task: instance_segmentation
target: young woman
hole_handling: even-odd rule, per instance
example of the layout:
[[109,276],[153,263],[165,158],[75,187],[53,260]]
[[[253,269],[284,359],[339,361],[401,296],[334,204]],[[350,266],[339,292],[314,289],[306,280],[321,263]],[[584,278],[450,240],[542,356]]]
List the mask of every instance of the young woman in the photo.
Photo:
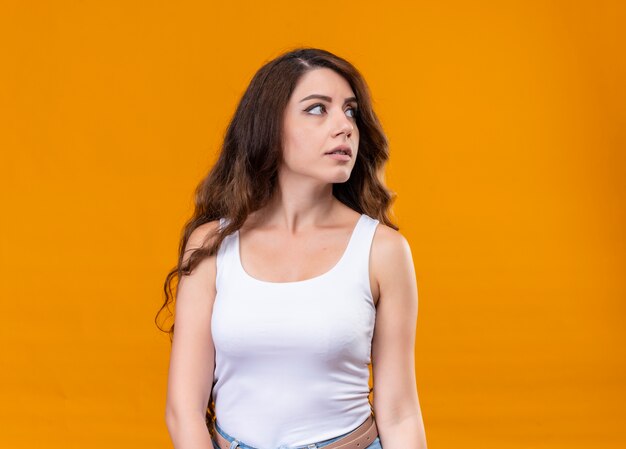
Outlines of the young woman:
[[[383,170],[389,154],[387,139],[374,112],[366,82],[349,62],[324,50],[303,47],[284,54],[264,65],[253,77],[229,125],[217,163],[197,187],[195,213],[185,226],[179,249],[178,266],[168,274],[165,284],[166,299],[160,311],[168,310],[175,297],[175,322],[169,330],[172,341],[166,405],[166,425],[176,449],[273,449],[277,448],[426,449],[425,433],[416,387],[414,348],[417,313],[417,288],[410,246],[387,216],[393,196],[383,183]],[[369,363],[373,376],[373,405],[369,399]],[[170,286],[177,279],[175,295]]]

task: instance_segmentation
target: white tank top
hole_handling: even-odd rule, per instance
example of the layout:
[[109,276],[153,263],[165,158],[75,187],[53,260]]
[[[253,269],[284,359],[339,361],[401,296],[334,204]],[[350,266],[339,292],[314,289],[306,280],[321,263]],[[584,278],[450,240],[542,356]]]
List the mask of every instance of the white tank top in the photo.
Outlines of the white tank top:
[[262,449],[273,449],[282,446],[300,446],[332,438],[350,432],[366,420],[372,414],[369,402],[369,368],[376,310],[369,282],[369,253],[378,220],[362,214],[339,261],[328,271],[313,278],[291,282],[268,282],[251,277],[243,268],[240,257],[238,231],[225,238],[217,253],[216,294],[211,322],[215,354],[214,382],[212,396],[218,425],[227,433],[247,445]]

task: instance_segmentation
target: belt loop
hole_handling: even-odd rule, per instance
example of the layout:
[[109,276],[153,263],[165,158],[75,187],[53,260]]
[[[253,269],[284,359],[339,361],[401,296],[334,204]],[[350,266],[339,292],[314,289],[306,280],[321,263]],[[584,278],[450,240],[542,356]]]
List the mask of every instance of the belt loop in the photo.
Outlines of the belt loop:
[[234,439],[230,444],[230,449],[236,449],[239,444],[238,440]]
[[315,443],[310,444],[308,445],[308,449],[317,449],[317,447]]

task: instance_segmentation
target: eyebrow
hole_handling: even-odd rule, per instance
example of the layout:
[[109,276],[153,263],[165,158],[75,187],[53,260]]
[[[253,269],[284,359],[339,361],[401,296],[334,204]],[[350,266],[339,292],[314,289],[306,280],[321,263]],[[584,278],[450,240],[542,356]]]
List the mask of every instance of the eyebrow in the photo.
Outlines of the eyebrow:
[[[306,97],[299,101],[302,102],[314,98],[321,99],[330,103],[332,102],[332,101],[331,97],[323,95],[315,94],[313,94]],[[345,104],[352,101],[356,102],[358,98],[354,97],[349,97],[344,100],[344,104]]]

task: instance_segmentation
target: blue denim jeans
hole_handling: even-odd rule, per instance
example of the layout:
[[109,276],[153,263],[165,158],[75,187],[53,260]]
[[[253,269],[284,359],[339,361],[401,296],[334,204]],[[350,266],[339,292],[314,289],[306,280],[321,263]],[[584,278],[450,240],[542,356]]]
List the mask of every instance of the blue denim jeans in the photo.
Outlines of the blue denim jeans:
[[[338,436],[331,439],[325,440],[315,443],[314,443],[316,448],[321,448],[341,438],[351,432],[346,433]],[[226,439],[231,443],[233,442],[235,438],[229,435],[215,422],[215,429]],[[362,449],[383,449],[380,440],[378,436],[371,442],[373,443]],[[275,449],[309,449],[312,445],[305,445],[291,448],[286,446],[282,446]],[[238,441],[237,448],[242,449],[259,449],[239,442]],[[215,441],[213,441],[213,445],[215,449],[220,449]],[[236,448],[232,448],[232,443],[230,448],[234,449]]]

